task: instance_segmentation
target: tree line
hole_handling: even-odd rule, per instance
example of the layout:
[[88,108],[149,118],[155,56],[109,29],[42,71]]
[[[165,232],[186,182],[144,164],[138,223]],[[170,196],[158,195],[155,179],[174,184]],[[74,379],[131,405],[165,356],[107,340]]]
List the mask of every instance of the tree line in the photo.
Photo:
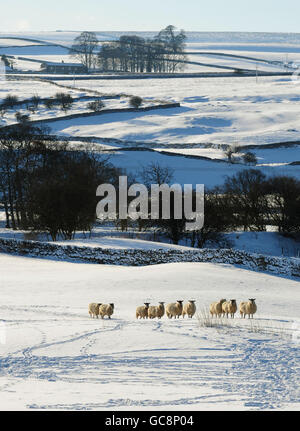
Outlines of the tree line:
[[[125,173],[110,164],[108,159],[99,154],[84,150],[76,151],[71,149],[66,142],[52,142],[43,138],[48,131],[41,127],[37,127],[24,120],[14,127],[0,131],[0,202],[5,212],[7,228],[18,229],[33,232],[47,232],[54,241],[58,238],[72,239],[77,231],[91,232],[96,220],[96,206],[99,200],[96,196],[96,190],[99,185],[105,183],[113,184],[118,191],[119,177]],[[265,231],[268,225],[276,227],[279,233],[300,236],[300,181],[291,176],[277,176],[267,177],[258,169],[245,169],[234,175],[226,177],[224,184],[205,191],[205,219],[203,228],[198,231],[189,232],[185,230],[186,221],[183,213],[181,220],[174,216],[173,196],[171,192],[171,208],[169,220],[138,219],[134,222],[139,231],[157,232],[168,238],[176,245],[185,238],[193,246],[201,248],[210,241],[223,241],[222,233],[236,230],[253,231]],[[150,184],[172,184],[173,174],[171,169],[155,164],[149,164],[138,174],[150,192]],[[126,230],[129,220],[116,220],[115,224]],[[129,185],[137,182],[135,178],[129,178]],[[149,212],[151,212],[151,202],[149,202]]]
[[100,49],[98,49],[99,42],[94,32],[83,32],[76,38],[70,50],[70,54],[75,57],[83,64],[89,68],[96,67],[104,71],[140,73],[146,72],[169,73],[173,73],[183,69],[185,64],[182,62],[186,60],[185,49],[186,33],[182,30],[177,32],[175,26],[169,25],[158,33],[154,38],[148,39],[134,35],[123,35],[118,40],[105,42],[101,44]]
[[[210,241],[224,243],[224,233],[237,230],[250,231],[266,231],[268,226],[274,226],[279,233],[292,236],[299,239],[300,229],[300,181],[293,177],[280,175],[268,177],[258,169],[245,169],[232,176],[227,176],[223,184],[212,188],[206,188],[204,200],[204,227],[197,231],[189,232],[185,230],[186,221],[183,210],[180,220],[174,217],[174,196],[171,192],[171,216],[169,220],[152,220],[138,220],[139,230],[153,228],[170,239],[174,245],[185,239],[192,246],[201,248]],[[140,175],[150,192],[150,184],[171,184],[173,180],[173,170],[155,163],[147,166],[141,171]],[[151,199],[148,206],[151,210]],[[194,196],[194,209],[195,207],[195,194]]]

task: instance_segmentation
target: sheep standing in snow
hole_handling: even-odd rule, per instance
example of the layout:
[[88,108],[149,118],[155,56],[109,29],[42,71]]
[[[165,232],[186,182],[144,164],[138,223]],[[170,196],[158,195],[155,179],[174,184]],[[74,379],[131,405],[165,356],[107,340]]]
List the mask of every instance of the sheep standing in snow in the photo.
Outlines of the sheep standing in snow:
[[110,304],[102,304],[99,309],[99,313],[102,319],[106,316],[110,319],[112,314],[114,313],[114,304],[112,303]]
[[252,298],[247,301],[243,302],[240,303],[239,309],[241,317],[245,318],[246,314],[248,315],[248,318],[252,317],[253,319],[253,313],[254,315],[257,310],[257,306],[255,302],[255,299]]
[[156,306],[150,306],[148,310],[148,317],[151,319],[153,319],[157,317],[156,312]]
[[165,313],[164,302],[159,302],[159,305],[157,306],[153,306],[149,307],[148,313],[148,317],[151,319],[156,318],[156,316],[159,320],[164,314]]
[[144,306],[138,306],[136,309],[136,316],[137,320],[138,318],[142,319],[147,318],[148,320],[148,312],[150,303],[144,303]]
[[88,311],[90,315],[90,317],[94,318],[94,317],[98,318],[99,314],[99,309],[101,305],[101,303],[90,303],[88,307]]
[[158,318],[160,319],[164,316],[165,312],[164,302],[159,302],[159,304],[156,308],[156,313]]
[[222,299],[217,302],[215,302],[211,303],[210,308],[210,314],[211,314],[213,318],[214,316],[215,315],[221,318],[222,314],[222,305],[226,300],[227,299]]
[[235,299],[230,299],[232,300],[227,301],[222,304],[222,307],[223,317],[226,315],[227,319],[229,314],[230,314],[231,318],[234,318],[234,314],[235,314],[237,310],[237,306],[236,301]]
[[189,300],[188,303],[185,304],[183,308],[182,314],[183,318],[184,318],[186,314],[187,314],[189,318],[192,318],[196,311],[196,309],[195,300]]
[[169,303],[166,307],[166,314],[168,318],[172,318],[173,316],[176,320],[176,316],[178,319],[182,314],[183,304],[182,306],[183,300],[177,300],[177,302],[175,303]]

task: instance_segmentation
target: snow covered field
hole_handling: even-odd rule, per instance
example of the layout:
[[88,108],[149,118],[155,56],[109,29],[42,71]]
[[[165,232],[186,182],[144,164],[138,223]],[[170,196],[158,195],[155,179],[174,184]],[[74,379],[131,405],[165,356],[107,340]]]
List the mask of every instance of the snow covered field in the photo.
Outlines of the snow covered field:
[[[232,164],[223,162],[219,163],[208,160],[192,159],[176,156],[167,155],[154,151],[125,151],[119,150],[110,155],[110,162],[119,167],[127,170],[127,172],[133,174],[137,180],[141,180],[139,173],[142,167],[150,163],[157,163],[162,166],[170,168],[174,170],[173,181],[182,184],[203,184],[208,188],[223,184],[226,176],[231,176],[250,167],[243,164]],[[300,170],[299,166],[293,166],[281,164],[277,165],[263,166],[258,168],[265,174],[269,176],[276,175],[286,175],[293,176],[300,179]]]
[[[242,145],[271,143],[298,140],[300,135],[299,125],[300,99],[299,95],[300,83],[296,84],[290,78],[270,77],[259,78],[257,85],[255,77],[236,77],[234,78],[196,78],[174,79],[120,80],[100,80],[78,81],[77,85],[81,88],[96,89],[101,92],[118,94],[122,92],[146,97],[161,98],[165,100],[180,102],[181,108],[160,112],[129,114],[125,113],[117,117],[109,118],[99,118],[98,122],[89,123],[78,120],[67,124],[59,123],[55,124],[54,130],[65,135],[112,137],[127,140],[161,143],[165,145],[178,144],[210,143],[219,144],[238,144]],[[70,85],[71,81],[63,82]],[[113,121],[113,130],[111,126]]]
[[[78,119],[66,123],[62,122],[51,125],[53,131],[66,136],[95,136],[121,139],[125,141],[146,142],[172,148],[176,144],[188,145],[217,144],[262,144],[286,141],[294,141],[299,139],[300,80],[293,81],[290,77],[259,77],[257,83],[255,77],[241,77],[221,78],[151,79],[141,80],[75,80],[63,81],[63,84],[98,91],[107,94],[127,94],[138,95],[147,99],[148,103],[155,99],[181,102],[181,108],[167,111],[117,115],[100,117],[91,121]],[[285,63],[300,61],[300,38],[298,34],[283,34],[201,33],[188,33],[187,52],[217,52],[214,56],[210,55],[200,56],[190,55],[190,59],[221,64],[230,64],[234,67],[246,67],[250,61],[252,69],[256,65],[255,61],[221,56],[220,54],[238,55]],[[43,33],[2,34],[2,37],[27,37],[44,41],[49,45],[25,46],[23,41],[4,39],[0,44],[0,53],[13,53],[8,50],[19,50],[19,54],[37,59],[53,61],[66,60],[66,49],[52,44],[58,43],[68,47],[76,36],[77,32],[47,32]],[[22,98],[30,97],[34,94],[44,97],[57,93],[58,89],[45,83],[30,82],[0,82],[0,99],[11,92]],[[97,33],[99,40],[115,39],[119,36],[118,32]],[[44,117],[45,112],[40,112],[33,118]],[[275,67],[264,63],[259,63],[269,69]],[[72,93],[82,94],[74,89]],[[2,122],[12,121],[8,118]],[[199,67],[197,71],[205,71]],[[14,47],[20,43],[20,48]],[[143,36],[152,36],[148,33]]]
[[[290,147],[284,147],[273,148],[266,146],[259,148],[251,149],[251,152],[254,153],[257,158],[257,166],[264,166],[268,165],[272,166],[282,166],[300,159],[300,145],[294,145]],[[181,155],[207,157],[212,159],[225,160],[227,159],[226,155],[221,148],[217,148],[201,146],[196,146],[193,148],[187,148],[183,147],[171,148],[162,147],[161,149],[156,149],[159,151],[168,151],[168,153],[183,154]],[[237,157],[242,156],[246,151],[246,149],[241,148],[239,154],[234,155]]]
[[[300,135],[299,125],[300,99],[299,95],[300,83],[296,84],[289,78],[268,77],[260,78],[257,85],[254,78],[195,78],[173,79],[121,80],[92,80],[75,82],[77,87],[100,91],[105,94],[130,94],[142,96],[150,103],[155,99],[181,103],[181,107],[162,111],[105,115],[90,119],[75,119],[66,123],[61,121],[51,125],[52,131],[67,136],[94,136],[142,142],[153,142],[167,147],[176,144],[203,144],[207,143],[248,145],[253,144],[263,144],[298,140]],[[64,90],[46,83],[22,81],[0,81],[0,99],[9,94],[15,94],[24,99],[36,94],[44,98]],[[69,90],[75,98],[84,95],[84,91]],[[74,81],[63,81],[67,85],[73,86]]]
[[[128,231],[123,232],[119,230],[112,224],[96,224],[93,228],[91,235],[81,232],[77,232],[73,240],[67,241],[58,238],[57,244],[64,245],[68,245],[94,247],[123,250],[125,249],[144,250],[161,250],[177,249],[186,250],[190,249],[189,244],[186,240],[181,240],[178,245],[170,244],[168,238],[156,236],[156,241],[154,241],[153,232],[149,231],[139,231],[134,227],[128,227]],[[246,232],[240,231],[236,232],[224,233],[225,237],[230,243],[230,247],[234,249],[271,256],[300,257],[300,244],[294,239],[280,235],[276,232],[272,226],[268,226],[266,232]],[[5,228],[5,215],[4,211],[0,211],[0,238],[20,240],[33,240],[47,242],[51,239],[44,233],[32,233],[20,230],[15,231]],[[210,243],[209,247],[220,247]]]
[[[37,95],[42,98],[53,97],[56,93],[61,91],[58,87],[46,82],[37,81],[31,80],[26,80],[22,81],[9,79],[10,80],[0,80],[0,103],[8,95],[16,95],[19,100],[25,100],[30,98],[35,95]],[[88,94],[85,92],[81,92],[69,90],[68,92],[74,97],[79,97]]]
[[[105,409],[124,410],[129,409],[158,410],[299,409],[299,357],[300,305],[296,300],[300,282],[239,269],[226,265],[202,264],[174,264],[137,268],[115,267],[67,263],[10,256],[0,254],[1,287],[0,324],[1,335],[0,352],[0,409]],[[258,311],[253,322],[237,318],[216,327],[201,327],[197,319],[149,321],[136,321],[134,308],[146,301],[151,302],[196,299],[199,312],[220,297],[235,298],[239,301],[254,296],[258,305]],[[110,322],[88,318],[87,306],[90,301],[115,302],[115,312]]]
[[[30,112],[30,120],[37,121],[37,120],[53,118],[63,118],[68,115],[87,113],[93,112],[88,105],[96,99],[91,98],[86,100],[75,100],[70,108],[67,112],[63,112],[61,108],[58,104],[50,109],[48,108],[41,102],[34,113]],[[16,123],[16,119],[15,115],[17,111],[22,114],[29,114],[25,104],[24,105],[15,107],[7,111],[2,119],[0,117],[0,127]],[[130,108],[129,99],[125,97],[120,99],[111,97],[111,99],[106,99],[103,101],[104,105],[103,109],[123,109]],[[70,94],[74,98],[90,95],[83,92],[76,92],[62,89],[62,92]],[[56,93],[60,93],[60,89],[56,87],[52,87],[52,89],[56,89],[55,93],[51,95],[54,97]],[[153,103],[145,103],[145,106],[153,106]],[[28,98],[29,100],[32,96],[32,93]]]
[[[208,55],[197,56],[193,55],[188,56],[191,61],[198,61],[207,64],[213,63],[221,65],[233,67],[242,67],[255,70],[257,63],[260,70],[277,71],[282,70],[282,66],[274,65],[269,65],[258,60],[264,60],[287,62],[295,62],[300,60],[300,41],[299,34],[253,33],[187,32],[187,52],[191,53],[195,51],[222,53],[253,57],[258,62],[245,59],[229,59]],[[0,33],[0,53],[50,61],[68,61],[68,48],[72,45],[74,38],[81,33],[60,31],[58,32],[49,32],[31,33],[27,32],[17,33]],[[99,41],[117,40],[122,34],[131,34],[135,32],[96,32]],[[202,66],[188,65],[186,71],[216,71],[209,66]],[[34,63],[23,63],[18,61],[18,65],[24,69],[38,70]],[[154,32],[136,32],[140,37],[152,38],[157,34]],[[6,37],[31,38],[37,42],[10,39]],[[63,46],[53,45],[58,44]]]
[[[83,264],[0,254],[0,410],[34,410],[45,409],[70,410],[300,410],[300,323],[299,280],[238,268],[227,264],[183,263],[136,267]],[[142,96],[148,105],[158,100],[180,103],[182,107],[148,112],[116,113],[49,123],[52,133],[71,140],[74,147],[87,144],[74,138],[92,137],[92,144],[108,150],[111,162],[139,178],[141,168],[153,161],[174,170],[173,183],[204,183],[206,188],[222,184],[226,175],[232,175],[248,167],[242,163],[232,164],[226,162],[222,145],[261,145],[253,150],[258,160],[257,168],[269,175],[291,175],[300,179],[299,165],[287,165],[300,160],[299,145],[268,149],[264,144],[300,140],[300,79],[294,83],[290,77],[248,77],[121,80],[75,80],[71,77],[56,83],[75,87],[68,90],[34,80],[0,80],[0,101],[11,93],[24,100],[34,96],[49,97],[63,91],[75,97],[90,95],[88,89],[111,95],[122,94]],[[300,61],[300,34],[195,33],[188,34],[188,49],[248,56],[271,61]],[[71,61],[66,49],[52,44],[71,45],[77,32],[23,33],[23,36],[48,42],[49,46],[33,46],[34,42],[0,39],[0,53],[24,56],[27,61],[16,61],[25,69],[38,70],[39,64],[28,60]],[[299,245],[290,239],[280,237],[273,232],[234,232],[226,234],[233,248],[277,256],[299,256]],[[79,232],[71,244],[114,249],[168,249],[185,247],[147,241],[142,232],[137,239],[100,225],[89,239]],[[144,303],[172,302],[178,299],[196,299],[197,315],[192,319],[141,321],[135,320],[135,307]],[[240,301],[255,298],[259,309],[253,321],[238,318],[208,321],[202,316],[210,303],[223,297]],[[256,69],[256,61],[204,55],[191,55],[189,60]],[[110,320],[91,319],[88,314],[89,302],[115,303],[115,313]],[[47,239],[4,228],[4,213],[0,210],[0,237],[20,239]],[[41,106],[30,118],[35,120],[59,116],[61,112]],[[0,117],[0,127],[15,122],[15,111],[27,112],[22,106]],[[105,100],[107,108],[128,107],[128,98]],[[87,111],[87,101],[75,102],[69,114]],[[116,39],[122,32],[97,33],[100,40]],[[259,62],[260,70],[282,70],[281,66],[272,66]],[[189,66],[187,71],[213,71],[210,67]],[[203,156],[209,159],[191,158],[183,156]],[[132,146],[136,150],[124,151]]]

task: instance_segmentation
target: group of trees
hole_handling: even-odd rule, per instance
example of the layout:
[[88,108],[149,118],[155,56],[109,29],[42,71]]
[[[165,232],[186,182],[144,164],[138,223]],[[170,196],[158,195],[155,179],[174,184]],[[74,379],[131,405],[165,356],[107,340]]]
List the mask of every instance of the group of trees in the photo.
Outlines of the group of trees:
[[106,42],[102,43],[100,49],[98,49],[99,42],[95,33],[91,32],[84,32],[75,39],[70,51],[71,55],[75,56],[83,64],[89,68],[93,67],[97,67],[104,71],[135,72],[162,72],[173,73],[184,68],[185,54],[185,44],[186,36],[184,31],[176,32],[175,26],[169,25],[158,33],[153,39],[146,39],[142,37],[134,35],[125,35],[120,37],[119,40]]
[[6,216],[6,227],[14,229],[20,229],[37,232],[46,231],[54,241],[60,235],[66,239],[72,239],[77,230],[90,231],[95,221],[96,196],[95,191],[98,185],[103,182],[115,183],[118,177],[118,171],[114,168],[104,159],[100,159],[85,151],[71,151],[66,143],[57,143],[43,140],[39,137],[45,135],[45,130],[35,127],[27,122],[21,122],[17,128],[0,132],[0,201],[4,208]]
[[[192,246],[203,247],[208,240],[219,241],[224,241],[223,233],[236,230],[253,231],[265,231],[268,225],[276,227],[279,233],[290,234],[300,234],[300,182],[293,177],[283,176],[266,177],[259,169],[246,169],[234,175],[227,177],[223,185],[205,190],[204,207],[205,220],[203,228],[198,231],[189,232],[185,230],[186,221],[183,212],[180,220],[175,218],[171,200],[171,216],[169,220],[149,220],[138,221],[140,229],[155,228],[161,233],[167,236],[174,244],[178,244],[180,240],[187,239]],[[150,189],[150,184],[172,184],[173,174],[170,169],[162,167],[157,164],[151,164],[141,172],[141,176],[145,185]],[[148,205],[151,209],[151,201]]]
[[[43,103],[47,109],[52,109],[58,106],[62,111],[66,112],[70,110],[73,104],[74,100],[70,94],[62,92],[57,92],[54,97],[42,99],[37,95],[32,96],[30,99],[25,100],[21,100],[15,95],[8,94],[3,100],[0,104],[0,114],[3,118],[9,109],[13,109],[19,106],[20,107],[25,106],[27,110],[31,113],[35,113],[41,104]],[[18,112],[16,112],[17,117]]]
[[227,158],[228,162],[232,163],[233,164],[237,162],[243,161],[245,164],[250,165],[256,165],[257,163],[257,158],[255,154],[253,152],[249,151],[243,152],[241,156],[241,154],[242,148],[237,145],[229,145],[224,151],[224,153]]

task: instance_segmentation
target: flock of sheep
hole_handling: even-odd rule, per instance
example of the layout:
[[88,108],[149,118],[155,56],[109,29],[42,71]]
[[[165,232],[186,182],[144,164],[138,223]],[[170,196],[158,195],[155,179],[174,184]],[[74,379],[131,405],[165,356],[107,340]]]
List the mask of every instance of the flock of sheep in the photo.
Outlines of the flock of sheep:
[[110,319],[112,314],[114,313],[114,305],[113,303],[109,304],[95,303],[90,303],[89,306],[89,313],[92,318],[97,317],[98,319],[99,314],[102,319],[106,316]]
[[[223,317],[226,315],[227,319],[229,315],[233,318],[237,310],[237,304],[235,298],[228,301],[226,299],[222,299],[217,302],[213,302],[210,306],[210,314],[213,316]],[[252,298],[247,301],[241,302],[239,306],[239,310],[241,318],[245,318],[246,315],[248,315],[248,318],[253,317],[257,310],[257,306],[254,299]]]
[[[185,304],[183,306],[183,300],[178,300],[174,303],[170,303],[165,307],[163,302],[159,302],[158,306],[150,306],[150,303],[144,303],[144,305],[136,307],[136,319],[152,319],[156,318],[160,319],[166,314],[168,318],[178,318],[182,315],[183,319],[186,315],[190,318],[192,318],[196,311],[195,300],[190,300]],[[237,304],[235,298],[228,301],[226,299],[222,299],[217,302],[212,303],[209,310],[212,317],[220,317],[224,316],[233,318],[237,310]],[[110,319],[112,314],[114,313],[114,304],[91,303],[88,308],[90,316],[98,318],[99,316],[103,319],[106,315]],[[248,314],[248,318],[253,317],[253,316],[257,310],[257,306],[254,299],[252,298],[247,301],[241,302],[239,306],[239,311],[242,319]]]

